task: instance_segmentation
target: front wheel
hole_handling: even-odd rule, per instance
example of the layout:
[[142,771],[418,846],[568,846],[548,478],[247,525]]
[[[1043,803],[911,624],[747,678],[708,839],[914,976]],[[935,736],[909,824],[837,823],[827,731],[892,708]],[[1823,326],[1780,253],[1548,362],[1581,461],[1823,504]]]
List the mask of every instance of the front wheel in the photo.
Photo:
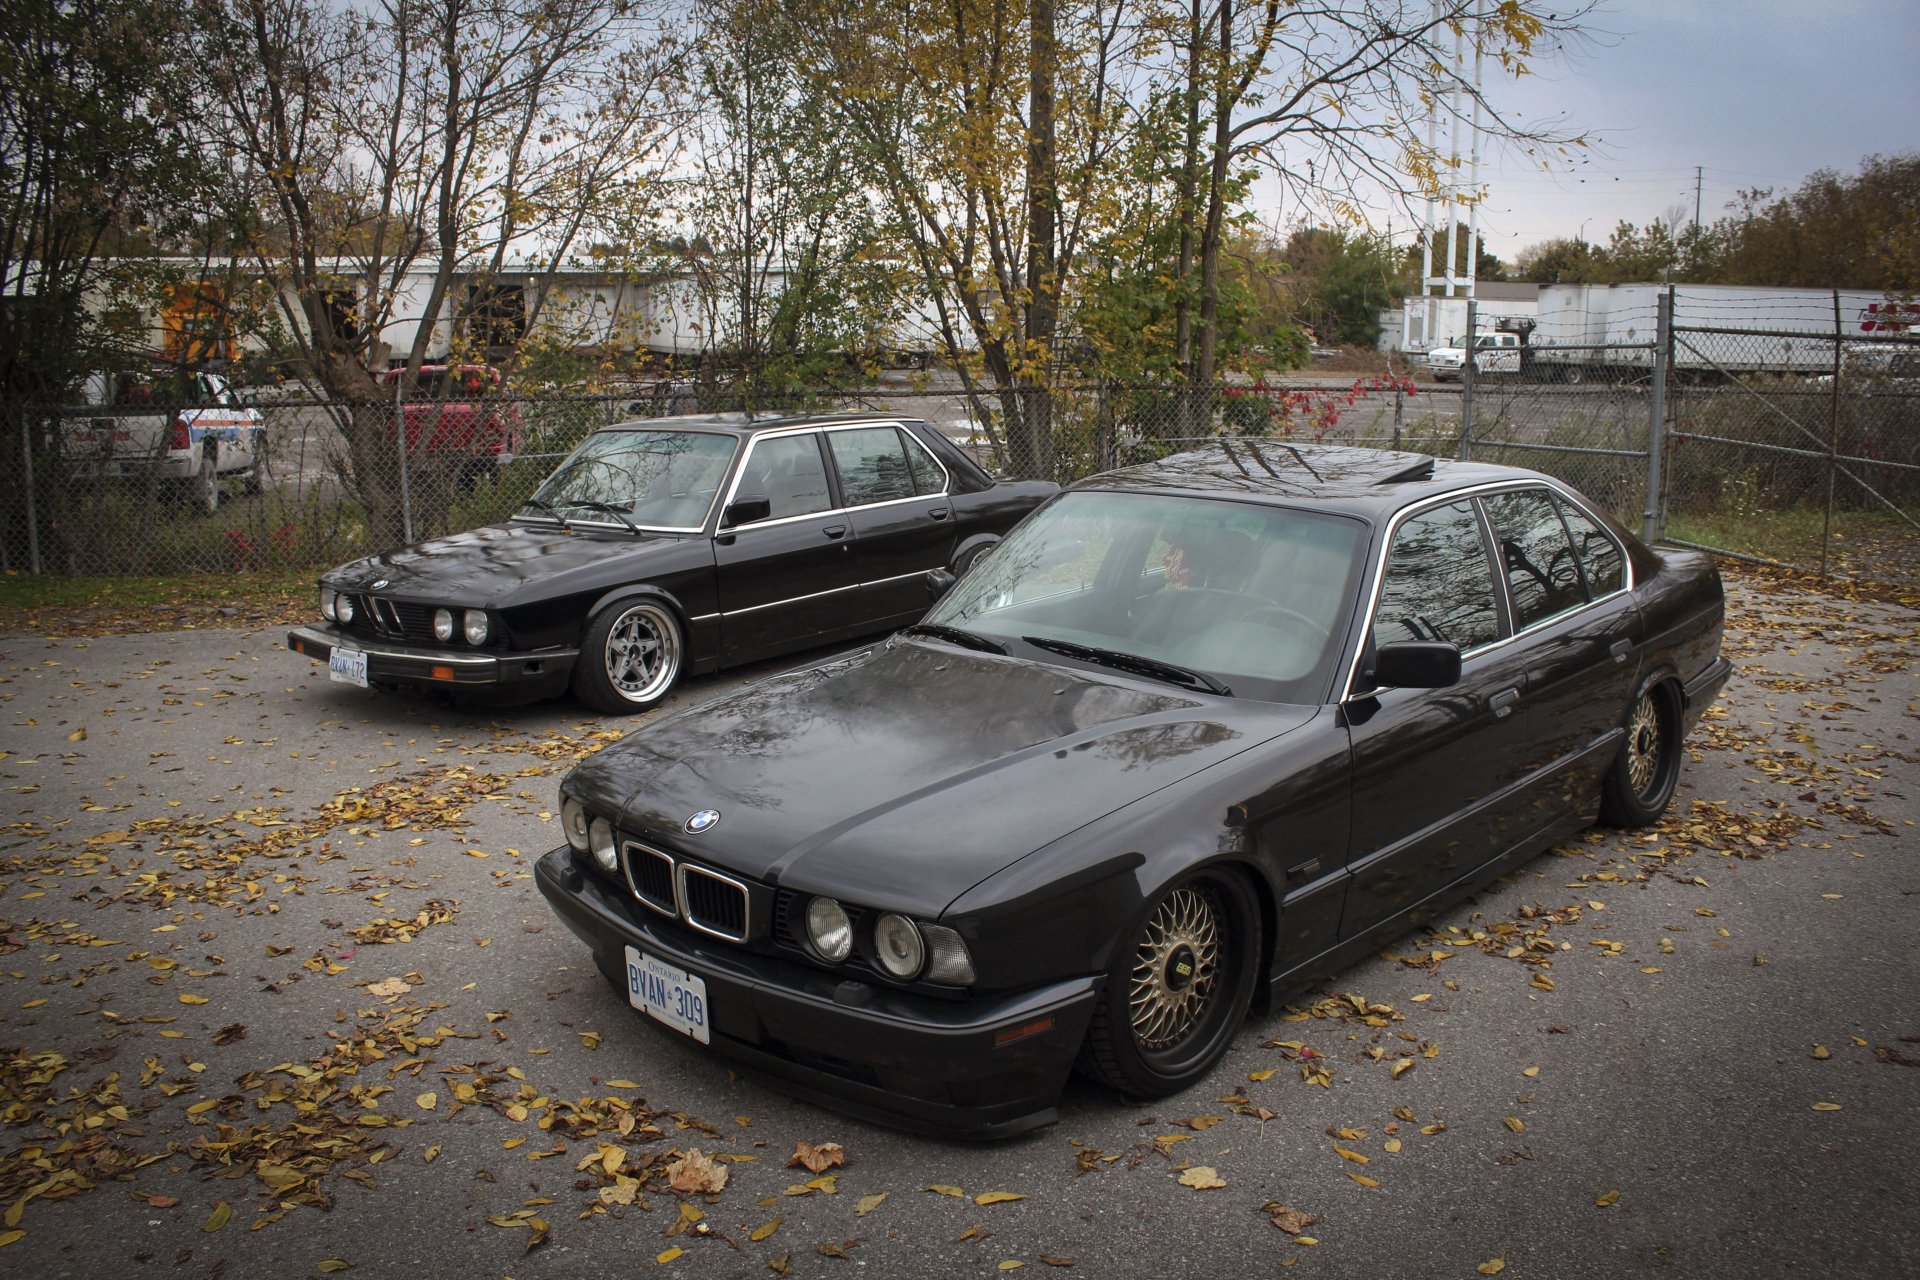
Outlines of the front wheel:
[[1604,782],[1600,818],[1609,825],[1634,828],[1652,826],[1663,815],[1676,789],[1680,765],[1680,707],[1672,685],[1664,683],[1645,689],[1635,701],[1627,723],[1627,737]]
[[1258,972],[1258,910],[1244,878],[1228,870],[1205,870],[1177,882],[1156,899],[1117,949],[1079,1063],[1083,1071],[1131,1095],[1161,1097],[1191,1086],[1211,1070],[1225,1054],[1248,1009]]
[[671,609],[662,602],[649,600],[612,604],[590,619],[571,685],[578,699],[594,709],[609,714],[635,714],[657,705],[670,692],[683,666],[685,646],[682,629]]

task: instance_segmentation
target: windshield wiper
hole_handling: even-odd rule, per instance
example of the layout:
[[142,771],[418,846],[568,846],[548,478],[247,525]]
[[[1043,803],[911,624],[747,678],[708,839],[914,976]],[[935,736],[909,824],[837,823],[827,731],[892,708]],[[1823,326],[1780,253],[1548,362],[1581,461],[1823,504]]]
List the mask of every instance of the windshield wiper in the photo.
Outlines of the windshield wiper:
[[611,515],[636,536],[640,536],[641,530],[629,520],[623,509],[613,504],[597,500],[580,500],[572,504],[578,507]]
[[987,637],[961,629],[940,624],[920,623],[903,628],[902,634],[925,636],[946,641],[961,647],[1002,655],[1008,653],[1005,646]]
[[1232,696],[1231,688],[1211,675],[1138,655],[1087,646],[1044,637],[1022,636],[1022,642],[1071,658],[1222,696]]
[[572,527],[566,519],[553,507],[536,497],[530,497],[524,501],[523,506],[533,508],[549,516],[558,522],[565,531],[572,532]]

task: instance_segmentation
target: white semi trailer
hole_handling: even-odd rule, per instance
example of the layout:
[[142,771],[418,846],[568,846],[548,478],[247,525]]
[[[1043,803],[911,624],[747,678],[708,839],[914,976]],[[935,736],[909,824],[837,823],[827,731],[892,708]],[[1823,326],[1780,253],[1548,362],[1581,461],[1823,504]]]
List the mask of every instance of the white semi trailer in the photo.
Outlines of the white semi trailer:
[[[1835,334],[1847,340],[1920,332],[1920,314],[1876,291],[1646,283],[1636,284],[1542,286],[1533,305],[1485,302],[1476,307],[1475,328],[1482,334],[1508,332],[1522,335],[1521,376],[1543,380],[1578,382],[1594,378],[1621,380],[1643,375],[1652,369],[1660,298],[1672,288],[1674,336],[1671,367],[1683,377],[1703,378],[1763,372],[1814,374],[1832,371]],[[1466,333],[1465,300],[1441,299],[1456,334]],[[1409,313],[1423,301],[1408,299]]]

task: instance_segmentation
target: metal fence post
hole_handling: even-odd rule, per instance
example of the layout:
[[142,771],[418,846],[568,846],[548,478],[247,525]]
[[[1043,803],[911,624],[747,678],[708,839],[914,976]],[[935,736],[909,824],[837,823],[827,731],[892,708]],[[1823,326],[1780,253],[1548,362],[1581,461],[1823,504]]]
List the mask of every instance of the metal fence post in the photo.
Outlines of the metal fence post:
[[409,451],[403,401],[405,377],[395,378],[394,422],[398,445],[404,541],[411,544],[414,540],[411,511],[408,455]]
[[1641,533],[1642,539],[1650,543],[1658,540],[1664,529],[1663,475],[1664,432],[1668,384],[1671,373],[1671,349],[1673,337],[1673,289],[1659,294],[1650,392],[1646,486]]
[[1477,330],[1477,299],[1469,298],[1466,309],[1466,333],[1463,340],[1465,356],[1462,367],[1461,436],[1458,457],[1464,461],[1471,459],[1473,431],[1473,413],[1475,396],[1477,364],[1476,336]]
[[1836,288],[1833,292],[1834,335],[1830,405],[1830,425],[1826,474],[1826,488],[1820,556],[1820,576],[1824,578],[1829,574],[1829,558],[1833,524],[1840,421],[1841,381],[1843,369],[1843,344],[1844,330],[1840,293]]
[[22,472],[25,500],[30,572],[35,576],[41,575],[42,568],[38,541],[36,487],[34,476],[32,441],[27,409],[23,406],[19,418],[23,468]]

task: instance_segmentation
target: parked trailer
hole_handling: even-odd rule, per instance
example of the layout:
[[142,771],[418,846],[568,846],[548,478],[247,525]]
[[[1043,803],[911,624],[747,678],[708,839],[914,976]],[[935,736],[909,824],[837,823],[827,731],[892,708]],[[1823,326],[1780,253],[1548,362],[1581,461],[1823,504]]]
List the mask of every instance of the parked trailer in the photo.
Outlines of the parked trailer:
[[[1478,333],[1519,332],[1523,346],[1522,376],[1550,381],[1631,380],[1651,373],[1660,300],[1670,287],[1674,298],[1672,368],[1682,377],[1704,378],[1765,372],[1816,375],[1832,371],[1835,335],[1850,339],[1920,330],[1920,317],[1874,291],[1642,283],[1636,284],[1543,286],[1533,306],[1483,302],[1475,311]],[[1465,333],[1464,299],[1446,299],[1447,319],[1459,312],[1457,333]]]

